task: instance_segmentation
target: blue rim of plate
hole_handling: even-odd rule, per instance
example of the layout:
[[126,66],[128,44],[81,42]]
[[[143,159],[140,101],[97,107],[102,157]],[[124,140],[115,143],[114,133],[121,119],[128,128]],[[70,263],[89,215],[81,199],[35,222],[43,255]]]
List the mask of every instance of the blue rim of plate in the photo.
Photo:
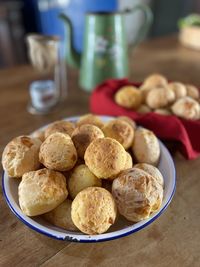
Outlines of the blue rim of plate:
[[[67,236],[67,232],[65,237],[58,236],[51,234],[47,231],[44,231],[30,223],[25,220],[16,210],[11,203],[8,196],[7,196],[5,188],[5,173],[3,170],[2,177],[2,184],[3,194],[6,201],[6,202],[11,210],[16,216],[22,222],[31,229],[34,230],[39,233],[49,237],[52,238],[59,240],[75,242],[86,243],[90,243],[103,242],[112,240],[124,237],[136,232],[139,231],[147,226],[157,219],[166,209],[169,205],[173,197],[176,190],[176,172],[175,168],[174,163],[168,150],[163,143],[159,140],[159,141],[164,148],[166,153],[168,154],[168,157],[170,162],[173,167],[172,174],[173,172],[173,189],[170,196],[168,200],[161,210],[149,220],[147,222],[140,226],[132,230],[130,230],[124,233],[104,238],[99,239],[95,239],[91,237],[90,235],[91,239],[76,239],[76,237],[73,238],[69,236]],[[114,235],[115,231],[111,233]]]

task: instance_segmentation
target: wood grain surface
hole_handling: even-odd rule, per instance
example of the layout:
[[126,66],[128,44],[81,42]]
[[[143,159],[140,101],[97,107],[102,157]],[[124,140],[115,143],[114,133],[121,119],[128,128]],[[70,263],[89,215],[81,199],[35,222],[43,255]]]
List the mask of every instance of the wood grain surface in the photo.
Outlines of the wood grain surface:
[[[199,199],[200,191],[200,158],[189,162],[176,152],[174,158],[177,171],[177,189],[173,200],[168,209],[152,224],[141,231],[124,238],[103,243],[91,244],[82,244],[59,241],[46,237],[29,229],[14,216],[4,201],[1,187],[0,196],[0,266],[43,266],[47,267],[64,266],[104,266],[108,267],[115,266],[139,266],[143,267],[150,266],[183,266],[200,267],[200,203]],[[28,91],[28,86],[31,81],[37,78],[37,74],[28,65],[0,71],[0,154],[4,147],[10,139],[21,134],[27,134],[41,126],[54,120],[69,116],[83,114],[89,111],[89,94],[81,90],[78,85],[78,75],[77,71],[68,70],[68,98],[55,113],[44,116],[35,116],[28,113],[26,109],[29,100]],[[170,80],[174,80],[193,83],[200,87],[200,53],[182,47],[177,41],[176,37],[172,36],[145,42],[130,52],[130,64],[131,68],[130,79],[136,81],[141,81],[149,74],[153,72],[160,72],[167,76]]]

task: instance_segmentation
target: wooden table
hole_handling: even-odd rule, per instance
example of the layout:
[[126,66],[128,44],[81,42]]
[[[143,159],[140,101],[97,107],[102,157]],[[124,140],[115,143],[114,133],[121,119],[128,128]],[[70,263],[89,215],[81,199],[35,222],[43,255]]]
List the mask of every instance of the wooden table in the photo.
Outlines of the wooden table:
[[[199,207],[200,183],[200,158],[192,161],[187,161],[177,153],[174,158],[177,171],[177,188],[175,196],[169,207],[163,215],[151,225],[141,231],[127,237],[105,243],[89,244],[82,244],[57,241],[32,231],[17,219],[9,209],[4,200],[1,191],[0,198],[0,266],[53,266],[107,266],[149,266],[189,266],[196,267],[200,266],[200,211]],[[51,121],[68,116],[86,113],[89,109],[88,105],[89,95],[79,89],[77,84],[78,76],[77,72],[68,71],[69,94],[65,104],[58,112],[47,116],[32,116],[26,110],[28,99],[28,86],[31,80],[35,79],[37,76],[29,66],[24,66],[13,69],[0,71],[0,153],[10,139],[21,134],[27,134],[37,128]],[[142,44],[131,53],[131,80],[142,81],[146,75],[156,71],[165,74],[169,79],[193,83],[200,86],[200,53],[181,47],[175,37],[150,40]]]

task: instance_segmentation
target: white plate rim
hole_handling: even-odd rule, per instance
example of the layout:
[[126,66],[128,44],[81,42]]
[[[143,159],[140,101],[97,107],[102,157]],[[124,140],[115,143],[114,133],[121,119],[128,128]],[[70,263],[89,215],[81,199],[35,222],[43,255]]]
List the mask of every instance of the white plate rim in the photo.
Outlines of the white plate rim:
[[[150,218],[134,224],[123,229],[108,233],[97,235],[86,235],[84,234],[74,235],[73,232],[60,234],[60,233],[54,230],[48,228],[43,226],[42,229],[36,225],[41,225],[34,221],[29,217],[23,214],[22,211],[16,209],[12,203],[11,203],[6,184],[5,182],[7,174],[3,170],[2,179],[2,184],[3,194],[6,201],[9,207],[18,219],[31,229],[36,231],[47,236],[55,239],[69,241],[85,243],[102,242],[117,239],[131,234],[139,231],[149,225],[159,217],[166,209],[170,203],[174,195],[176,188],[176,173],[174,163],[171,156],[169,152],[163,143],[159,140],[160,145],[162,149],[167,156],[169,161],[172,168],[172,174],[173,184],[171,188],[170,194],[164,206]],[[63,119],[70,121],[76,121],[80,116],[76,116],[74,117],[70,117]],[[102,119],[110,119],[115,118],[112,116],[101,116]],[[48,125],[46,125],[38,129],[39,130],[44,128]],[[140,225],[137,227],[138,223]],[[33,221],[34,223],[29,222]]]

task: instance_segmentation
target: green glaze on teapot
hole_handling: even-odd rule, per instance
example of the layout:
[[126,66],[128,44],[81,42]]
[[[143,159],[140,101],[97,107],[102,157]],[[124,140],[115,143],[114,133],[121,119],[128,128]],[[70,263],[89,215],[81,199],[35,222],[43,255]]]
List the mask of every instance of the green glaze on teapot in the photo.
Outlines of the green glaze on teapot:
[[128,59],[126,35],[124,25],[124,15],[130,12],[134,12],[141,9],[145,16],[145,21],[138,33],[135,44],[141,41],[147,33],[152,20],[152,15],[151,11],[147,6],[138,4],[131,11],[110,13],[103,12],[97,13],[86,13],[84,40],[83,53],[81,55],[75,51],[72,40],[73,34],[71,21],[65,14],[61,14],[60,17],[65,22],[66,28],[66,35],[67,39],[66,48],[66,60],[69,65],[80,68],[80,85],[84,90],[91,91],[96,85],[109,78],[122,78],[128,76]]

